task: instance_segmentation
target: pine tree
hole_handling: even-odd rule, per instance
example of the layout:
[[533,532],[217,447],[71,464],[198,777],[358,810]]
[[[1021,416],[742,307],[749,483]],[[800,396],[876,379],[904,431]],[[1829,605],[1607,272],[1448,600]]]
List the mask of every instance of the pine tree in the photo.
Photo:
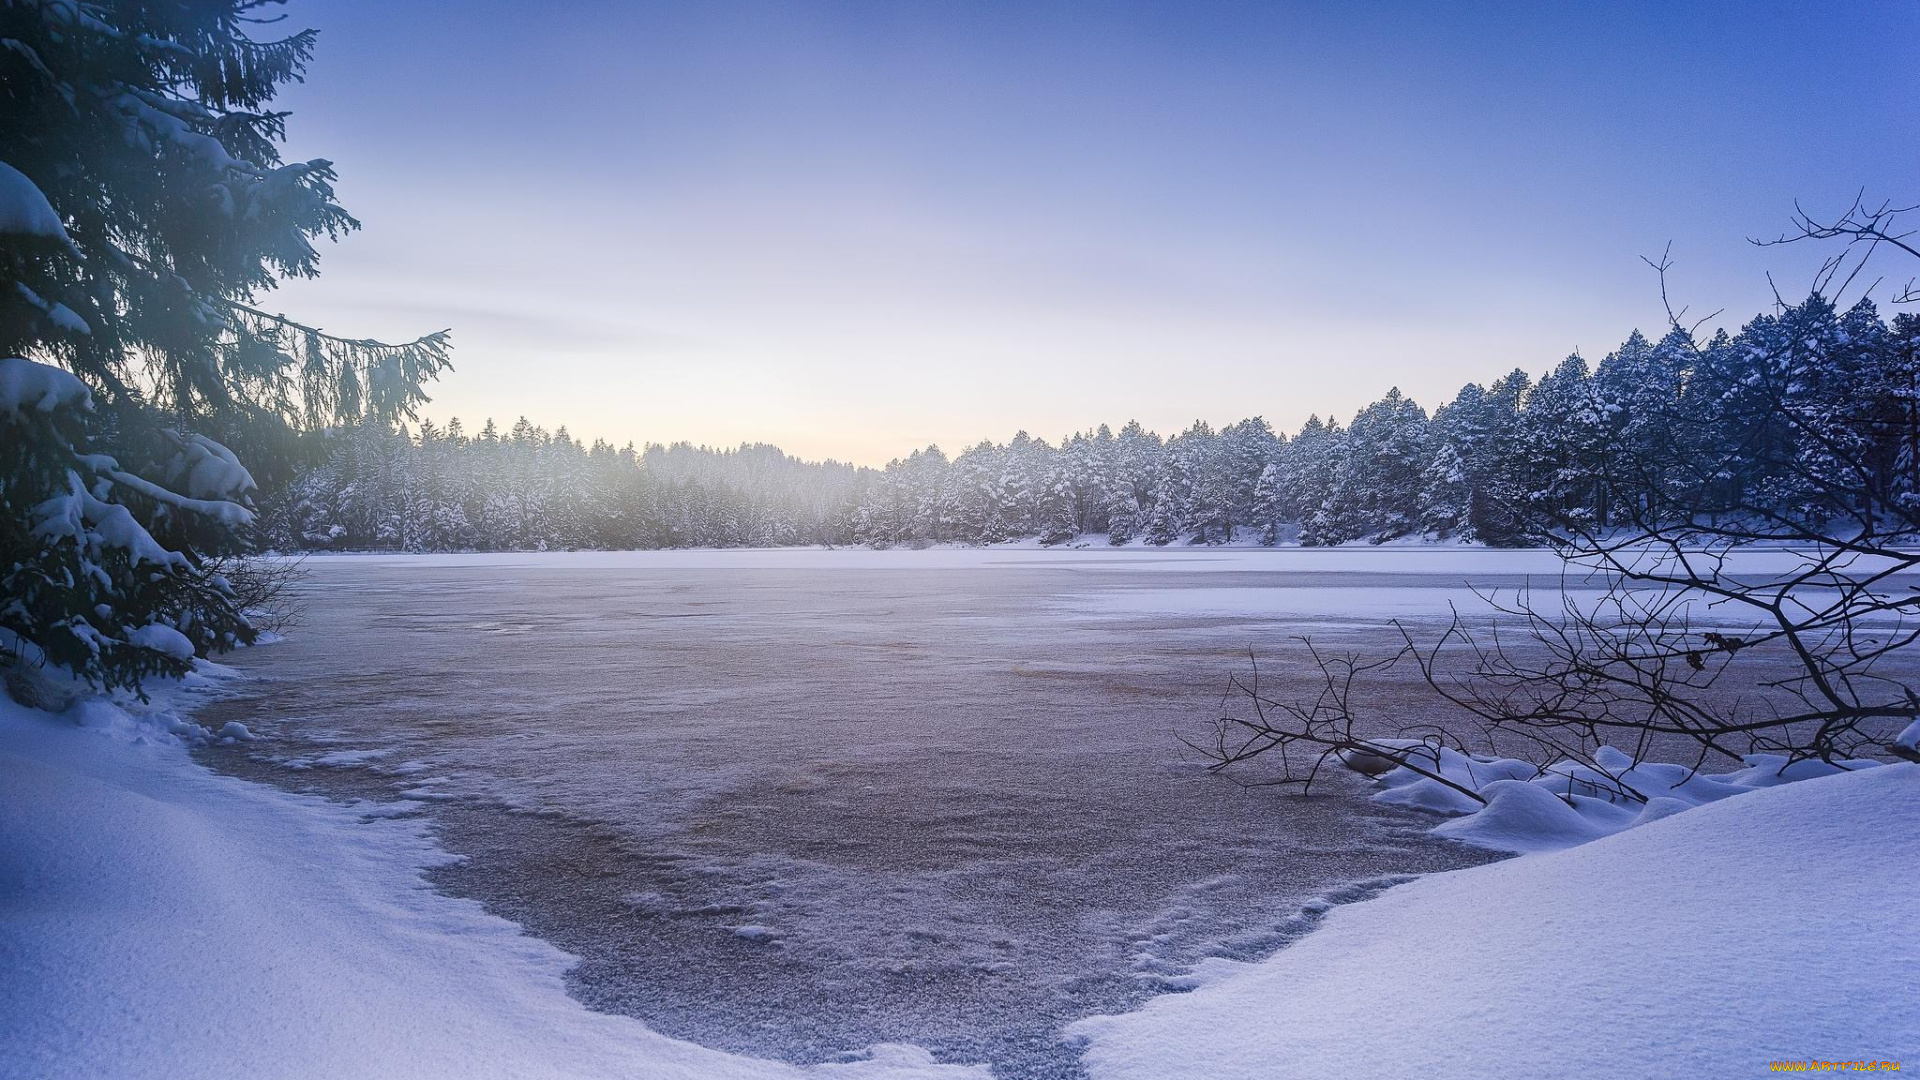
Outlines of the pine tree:
[[1164,475],[1157,486],[1152,507],[1147,511],[1143,539],[1147,544],[1163,547],[1178,540],[1182,534],[1181,517],[1174,480],[1171,475]]
[[1248,521],[1259,528],[1259,542],[1264,546],[1274,546],[1280,541],[1282,527],[1286,520],[1285,509],[1287,498],[1284,488],[1282,466],[1277,461],[1266,465],[1262,470],[1255,485]]
[[1600,499],[1603,468],[1611,416],[1599,398],[1585,359],[1576,354],[1569,357],[1542,379],[1528,397],[1522,416],[1517,452],[1529,504],[1548,516],[1592,522]]
[[[240,455],[277,479],[290,468],[294,431],[372,413],[389,421],[409,416],[448,359],[444,333],[396,347],[334,337],[260,309],[253,301],[282,278],[316,273],[315,238],[336,236],[358,225],[333,199],[331,163],[280,160],[286,114],[268,107],[279,86],[300,78],[314,46],[310,30],[264,41],[247,33],[262,24],[246,0],[188,0],[165,4],[94,2],[0,4],[0,82],[7,100],[0,127],[0,351],[14,385],[4,474],[6,595],[32,601],[10,605],[0,663],[62,666],[99,685],[134,686],[148,674],[184,672],[194,657],[252,636],[218,578],[202,570],[202,554],[240,550],[251,538],[253,478]],[[53,422],[18,416],[19,395],[51,386],[52,364],[79,377],[52,396]],[[50,492],[48,467],[85,449],[87,459],[60,481],[60,507],[24,504],[27,492]]]
[[1256,416],[1222,428],[1219,437],[1217,479],[1224,487],[1228,528],[1237,523],[1256,524],[1262,512],[1256,508],[1258,486],[1268,466],[1279,461],[1285,450],[1284,441],[1263,418]]
[[1345,433],[1336,422],[1323,422],[1313,414],[1289,444],[1282,460],[1281,490],[1283,494],[1282,517],[1301,524],[1301,543],[1310,546],[1330,542],[1325,536],[1329,515],[1326,508],[1345,450]]
[[1142,526],[1142,508],[1135,495],[1132,482],[1115,485],[1110,494],[1106,509],[1108,539],[1111,546],[1122,546],[1132,541]]
[[1344,446],[1330,491],[1312,523],[1314,535],[1320,543],[1340,543],[1366,537],[1378,542],[1404,535],[1420,527],[1419,500],[1423,474],[1427,465],[1427,418],[1421,408],[1394,388],[1382,399],[1362,410],[1347,429]]

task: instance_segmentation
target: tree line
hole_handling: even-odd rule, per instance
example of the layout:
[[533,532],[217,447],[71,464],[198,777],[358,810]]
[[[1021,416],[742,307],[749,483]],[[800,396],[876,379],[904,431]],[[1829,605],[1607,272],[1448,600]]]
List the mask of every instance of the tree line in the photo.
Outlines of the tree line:
[[[1237,540],[1312,545],[1419,538],[1517,546],[1540,541],[1545,521],[1582,521],[1602,530],[1655,504],[1681,477],[1646,469],[1646,448],[1720,447],[1738,445],[1689,512],[1831,514],[1835,488],[1805,482],[1842,450],[1867,464],[1856,497],[1882,501],[1920,498],[1920,316],[1885,318],[1866,299],[1843,311],[1818,294],[1703,341],[1678,324],[1656,341],[1636,332],[1595,366],[1575,354],[1536,381],[1522,370],[1467,387],[1431,414],[1395,388],[1344,423],[1314,417],[1289,437],[1256,416],[1218,429],[1201,422],[1165,439],[1136,422],[1072,434],[1056,444],[1018,432],[1008,443],[982,442],[951,458],[933,446],[877,469],[799,460],[763,444],[720,450],[688,445],[590,446],[522,419],[506,432],[423,422],[414,430],[371,419],[314,434],[307,468],[267,499],[263,542],[283,550],[482,550],[988,543],[1031,538],[1049,546],[1091,536],[1113,544],[1219,544]],[[1735,405],[1763,391],[1815,424],[1796,427]],[[1831,447],[1809,431],[1845,431],[1848,447]]]

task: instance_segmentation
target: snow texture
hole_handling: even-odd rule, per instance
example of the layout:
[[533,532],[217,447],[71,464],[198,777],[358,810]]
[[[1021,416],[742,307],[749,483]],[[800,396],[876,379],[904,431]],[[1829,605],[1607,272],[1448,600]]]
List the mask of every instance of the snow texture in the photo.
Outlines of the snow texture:
[[49,413],[68,408],[91,409],[91,395],[78,378],[63,370],[24,359],[14,357],[0,359],[0,411],[21,417],[32,411]]
[[169,467],[169,477],[187,496],[197,500],[236,500],[255,490],[257,485],[249,472],[230,449],[200,434],[189,434],[182,439],[179,453]]
[[194,644],[184,635],[172,627],[157,622],[138,628],[126,636],[130,643],[164,654],[180,661],[191,661],[194,656]]
[[183,567],[188,565],[185,556],[164,547],[140,523],[124,505],[104,501],[84,486],[78,474],[70,472],[67,492],[36,505],[29,510],[29,518],[33,523],[33,535],[48,540],[75,539],[92,562],[100,562],[107,549],[123,549],[136,565],[146,563],[161,567]]
[[[1747,1076],[1763,1073],[1771,1061],[1914,1061],[1920,1052],[1920,928],[1903,899],[1920,862],[1920,765],[1898,764],[1756,790],[1571,849],[1427,877],[1330,913],[1322,928],[1261,964],[1209,964],[1207,983],[1191,994],[1160,997],[1136,1013],[1085,1020],[1071,1030],[1089,1041],[1085,1059],[1095,1080],[1346,1075],[1356,1071],[1387,1078]],[[1495,783],[1517,816],[1548,805],[1523,784]]]
[[1910,751],[1920,749],[1920,720],[1916,720],[1906,728],[1896,737],[1894,745]]
[[24,235],[57,240],[67,245],[71,242],[57,214],[43,192],[28,177],[12,166],[0,160],[0,235]]
[[567,996],[562,979],[573,959],[469,902],[442,897],[423,886],[422,870],[450,858],[432,845],[421,824],[211,774],[187,758],[166,714],[136,715],[95,699],[54,717],[0,700],[0,949],[0,1076],[10,1080],[78,1078],[333,1077],[645,1077],[651,1080],[753,1080],[802,1077],[951,1078],[985,1075],[979,1070],[934,1064],[923,1050],[895,1045],[874,1047],[867,1059],[802,1069],[726,1054],[666,1038],[627,1018],[590,1012]]

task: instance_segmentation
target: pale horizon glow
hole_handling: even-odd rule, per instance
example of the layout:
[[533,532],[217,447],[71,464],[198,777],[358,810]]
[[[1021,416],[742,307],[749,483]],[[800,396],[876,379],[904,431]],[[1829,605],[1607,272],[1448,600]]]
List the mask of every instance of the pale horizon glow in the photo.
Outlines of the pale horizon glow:
[[395,340],[451,326],[456,360],[423,416],[509,426],[519,416],[590,442],[772,443],[797,456],[877,465],[933,443],[949,454],[1023,430],[1045,439],[1133,418],[1162,433],[1259,414],[1289,433],[1312,413],[1344,419],[1395,384],[1428,408],[1516,367],[1538,375],[1575,350],[1596,362],[1634,330],[1665,326],[1656,277],[1639,259],[1673,242],[1675,294],[1730,328],[1772,305],[1767,275],[1801,293],[1822,250],[1753,248],[1747,238],[1781,231],[1797,198],[1813,209],[1842,207],[1856,192],[1914,202],[1920,153],[1904,133],[1920,92],[1889,42],[1914,39],[1920,19],[1913,4],[1631,6],[1581,13],[1507,3],[1455,14],[1413,5],[1156,5],[578,4],[556,14],[514,4],[462,4],[457,18],[413,5],[295,0],[290,20],[322,31],[309,83],[288,93],[293,156],[335,160],[341,198],[366,229],[323,249],[323,276],[265,297],[266,305],[341,333]]

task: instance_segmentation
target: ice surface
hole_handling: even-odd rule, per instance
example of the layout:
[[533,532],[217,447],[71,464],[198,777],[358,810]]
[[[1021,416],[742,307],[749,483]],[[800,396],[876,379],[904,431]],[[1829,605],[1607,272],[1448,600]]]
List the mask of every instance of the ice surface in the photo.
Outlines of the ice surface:
[[[1300,931],[1302,907],[1353,882],[1461,865],[1490,857],[1426,837],[1431,820],[1367,803],[1368,786],[1343,778],[1310,800],[1209,777],[1173,737],[1214,715],[1227,674],[1243,669],[1248,647],[1271,653],[1294,631],[1269,616],[1128,611],[1107,598],[1141,590],[1298,589],[1310,620],[1340,616],[1343,586],[1451,592],[1466,578],[1516,583],[1480,551],[1445,552],[1423,571],[1419,552],[944,550],[916,552],[803,551],[314,558],[302,633],[238,662],[266,679],[257,692],[208,715],[242,720],[265,740],[218,756],[228,768],[337,794],[421,799],[459,862],[434,877],[584,958],[573,984],[585,1001],[712,1046],[805,1062],[827,1061],[872,1042],[918,1042],[948,1061],[991,1060],[1004,1077],[1076,1076],[1075,1052],[1057,1039],[1061,1025],[1181,986],[1206,956],[1258,957]],[[1335,633],[1378,634],[1378,617],[1345,618]],[[314,726],[336,741],[302,745]]]
[[[1275,692],[1307,676],[1285,662],[1291,636],[1305,626],[1330,647],[1372,648],[1393,640],[1380,605],[1353,606],[1353,590],[1398,589],[1417,625],[1430,625],[1468,584],[1502,588],[1559,580],[1551,554],[1451,549],[1074,551],[1000,548],[873,552],[808,550],[313,558],[301,634],[236,662],[265,681],[206,720],[243,719],[263,741],[207,754],[225,769],[341,796],[415,799],[459,861],[434,870],[433,880],[583,958],[569,985],[586,1002],[702,1044],[799,1062],[825,1062],[873,1042],[920,1043],[945,1061],[989,1061],[1006,1080],[1084,1075],[1060,1028],[1089,1014],[1121,1012],[1294,940],[1359,885],[1493,858],[1427,835],[1434,818],[1369,802],[1374,786],[1344,773],[1308,799],[1207,776],[1174,738],[1218,714],[1221,690],[1254,649]],[[1407,671],[1368,691],[1378,705],[1412,721],[1433,705]],[[1166,596],[1247,590],[1264,598],[1256,610],[1167,603]],[[280,760],[381,751],[326,769],[286,770]]]

